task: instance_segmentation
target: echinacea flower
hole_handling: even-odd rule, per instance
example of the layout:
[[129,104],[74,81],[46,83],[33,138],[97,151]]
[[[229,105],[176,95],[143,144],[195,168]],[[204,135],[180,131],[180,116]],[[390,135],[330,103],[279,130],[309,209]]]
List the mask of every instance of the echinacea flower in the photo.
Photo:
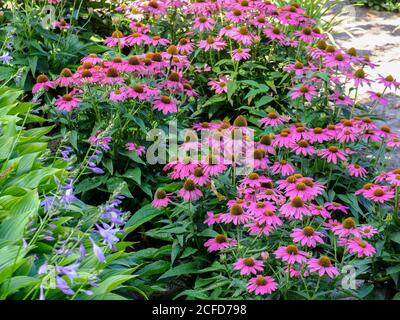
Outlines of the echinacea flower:
[[293,229],[293,231],[290,235],[295,243],[299,242],[303,246],[307,245],[309,247],[313,248],[317,246],[317,243],[323,244],[324,242],[322,238],[324,236],[321,232],[315,231],[314,227],[308,226],[307,226],[302,229],[298,228]]
[[299,87],[293,87],[288,89],[292,91],[291,92],[290,96],[292,99],[296,99],[300,97],[304,97],[305,100],[309,102],[313,99],[313,97],[318,95],[317,90],[316,92],[316,87],[311,85],[304,84]]
[[171,194],[166,193],[166,191],[162,189],[159,189],[155,194],[155,196],[151,204],[154,208],[167,207],[170,201],[170,196]]
[[308,207],[300,197],[294,197],[291,201],[285,204],[281,207],[281,215],[287,218],[302,220],[304,215],[305,216],[310,216],[311,214],[310,209],[309,211]]
[[64,95],[59,97],[54,103],[60,111],[64,111],[71,112],[73,109],[78,108],[81,100],[78,98],[77,98],[70,94],[66,94]]
[[376,250],[372,245],[365,241],[360,239],[352,239],[347,242],[347,246],[350,254],[354,253],[360,258],[364,256],[371,256],[375,254]]
[[196,188],[196,184],[190,179],[187,179],[182,188],[178,191],[178,195],[188,202],[190,201],[194,201],[198,199],[203,195],[201,191],[200,190]]
[[250,218],[250,215],[244,209],[240,204],[233,204],[228,213],[222,215],[221,220],[222,222],[227,223],[232,223],[235,225],[243,224],[247,223]]
[[326,159],[328,163],[338,164],[337,163],[339,158],[341,160],[346,160],[347,156],[345,152],[339,149],[339,148],[335,146],[331,146],[326,149],[320,149],[318,152],[319,156],[322,158]]
[[347,167],[348,171],[350,176],[361,177],[362,177],[366,176],[367,172],[367,170],[359,165],[357,164],[349,164]]
[[335,276],[339,275],[339,272],[336,267],[333,266],[329,257],[325,256],[321,256],[319,259],[315,258],[312,258],[307,262],[309,267],[310,272],[317,272],[321,278],[324,274],[327,274],[330,278],[334,278]]
[[295,168],[289,163],[285,160],[281,160],[276,162],[270,167],[271,172],[275,174],[279,174],[283,176],[283,177],[291,175],[295,173]]
[[360,234],[364,237],[368,238],[372,238],[375,234],[378,234],[378,230],[375,228],[369,225],[364,225],[359,228]]
[[344,213],[344,214],[348,214],[348,211],[349,207],[345,206],[344,205],[337,202],[329,202],[325,203],[325,208],[329,210],[336,211],[340,211]]
[[163,112],[163,114],[174,113],[178,112],[176,103],[171,97],[163,95],[155,99],[153,106],[156,110]]
[[47,91],[54,88],[54,82],[49,80],[47,76],[43,74],[41,75],[39,75],[36,79],[36,83],[33,87],[32,89],[32,93],[34,94],[41,90],[43,90]]
[[336,225],[331,227],[332,232],[340,237],[348,237],[350,236],[359,237],[360,235],[359,229],[356,226],[355,220],[349,217],[343,220],[342,224]]
[[194,20],[193,29],[197,29],[200,31],[208,30],[212,30],[215,24],[215,22],[213,19],[205,17],[206,16],[200,16]]
[[308,253],[304,251],[300,250],[299,250],[297,246],[293,244],[291,244],[287,246],[280,246],[274,253],[276,257],[277,258],[289,264],[300,263],[306,262],[307,260]]
[[232,51],[231,50],[232,59],[236,61],[246,60],[250,58],[250,49],[248,48],[238,48],[240,49],[236,49]]
[[215,238],[212,238],[208,240],[204,243],[204,245],[208,250],[210,252],[217,251],[231,247],[236,246],[237,242],[237,241],[226,237],[226,236],[222,234],[218,234]]
[[234,270],[240,270],[240,275],[244,275],[257,274],[258,271],[263,271],[263,261],[257,260],[251,257],[246,257],[248,258],[240,258],[233,264],[234,268]]
[[278,286],[274,279],[272,277],[259,275],[259,276],[253,278],[249,281],[247,285],[247,289],[250,293],[253,292],[257,295],[261,295],[270,294],[274,291],[277,290]]
[[203,222],[209,226],[216,224],[221,222],[221,216],[220,214],[216,214],[212,212],[207,212],[207,218]]
[[379,186],[375,186],[371,188],[371,189],[364,192],[364,197],[371,200],[375,202],[382,203],[389,201],[395,197],[394,192],[393,190],[387,187]]
[[228,91],[228,85],[229,77],[224,75],[225,76],[220,76],[218,80],[210,80],[208,83],[208,85],[217,93],[215,94],[227,93]]
[[281,125],[289,121],[290,119],[289,117],[280,115],[275,112],[269,112],[267,116],[267,117],[260,119],[260,123],[265,126],[269,126],[273,127]]

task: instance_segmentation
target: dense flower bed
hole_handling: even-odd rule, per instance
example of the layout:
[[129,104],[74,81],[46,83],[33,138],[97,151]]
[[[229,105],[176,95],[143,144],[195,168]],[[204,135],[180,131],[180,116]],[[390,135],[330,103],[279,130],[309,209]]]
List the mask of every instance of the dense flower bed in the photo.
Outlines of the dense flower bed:
[[[22,160],[9,161],[11,156],[18,160],[23,152],[7,146],[2,147],[2,178],[10,179],[1,190],[1,202],[10,205],[10,196],[21,196],[18,187],[35,196],[24,201],[34,204],[22,222],[14,213],[16,203],[1,217],[0,238],[11,242],[0,246],[0,250],[12,252],[0,270],[1,296],[17,299],[106,299],[174,297],[209,299],[228,298],[315,299],[366,298],[384,290],[385,299],[393,297],[398,290],[399,202],[399,169],[386,169],[386,153],[400,146],[400,137],[387,126],[377,125],[374,109],[387,106],[386,92],[398,90],[400,84],[392,75],[382,75],[375,79],[369,76],[369,70],[377,66],[366,56],[360,56],[355,48],[339,49],[328,40],[329,25],[319,24],[319,10],[283,1],[234,0],[200,1],[171,0],[167,1],[133,1],[113,7],[113,31],[104,38],[103,45],[81,38],[87,44],[78,65],[67,63],[55,73],[40,70],[32,87],[33,109],[23,109],[25,117],[13,121],[18,124],[52,122],[56,127],[43,132],[40,127],[31,130],[53,134],[53,144],[46,154],[47,142],[42,142],[40,165],[58,172],[56,178],[42,172],[19,179],[36,182],[25,186],[9,173],[24,174]],[[62,1],[48,1],[61,13],[50,31],[58,34],[61,42],[78,33],[78,17],[68,16]],[[3,64],[14,69],[13,42],[9,34],[3,45]],[[369,91],[370,103],[360,104],[358,97],[359,89],[374,82],[381,84],[381,92]],[[16,98],[12,101],[0,100],[5,118]],[[18,233],[8,234],[2,230],[18,227]],[[185,279],[186,285],[181,286],[178,279]]]

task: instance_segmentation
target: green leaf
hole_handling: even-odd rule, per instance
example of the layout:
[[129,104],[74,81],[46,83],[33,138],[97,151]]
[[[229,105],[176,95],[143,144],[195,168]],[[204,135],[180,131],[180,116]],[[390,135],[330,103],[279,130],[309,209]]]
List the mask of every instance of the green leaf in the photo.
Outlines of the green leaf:
[[255,105],[256,107],[260,107],[265,105],[269,103],[274,100],[274,98],[270,96],[265,96],[263,97],[259,100],[257,101]]
[[134,278],[136,276],[130,275],[115,275],[117,276],[112,276],[99,283],[97,287],[92,290],[94,294],[98,295],[103,294],[109,293],[113,290],[120,286],[123,283]]
[[6,220],[0,225],[0,239],[14,240],[18,240],[22,238],[24,234],[25,228],[27,223],[32,216],[36,215],[38,210],[39,204],[39,198],[37,192],[34,190],[28,192],[10,209],[10,213]]
[[127,170],[123,176],[123,177],[128,178],[133,180],[139,185],[141,185],[141,169],[137,167],[132,169]]
[[151,220],[164,212],[156,208],[152,207],[152,205],[151,204],[147,204],[137,211],[128,221],[125,226],[125,229],[127,233],[131,232],[141,225]]
[[175,277],[183,275],[192,274],[197,272],[198,270],[198,266],[197,264],[193,262],[189,262],[189,263],[182,264],[175,267],[169,270],[159,277],[158,280],[159,280],[170,277]]

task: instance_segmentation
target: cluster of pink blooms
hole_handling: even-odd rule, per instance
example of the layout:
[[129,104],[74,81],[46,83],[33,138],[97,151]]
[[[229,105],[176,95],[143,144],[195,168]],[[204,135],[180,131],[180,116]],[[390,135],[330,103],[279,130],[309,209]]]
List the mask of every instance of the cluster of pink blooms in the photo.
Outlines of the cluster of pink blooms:
[[[71,88],[70,92],[58,98],[55,103],[59,110],[70,112],[79,107],[84,91],[77,88],[88,86],[107,86],[109,94],[107,100],[118,102],[134,99],[143,102],[151,102],[154,109],[166,114],[178,112],[178,96],[197,96],[190,83],[183,77],[182,69],[190,64],[186,57],[179,54],[175,46],[171,46],[164,52],[153,52],[124,59],[117,57],[110,61],[105,61],[94,53],[82,59],[82,64],[75,73],[65,67],[58,78],[50,81],[46,75],[37,76],[37,82],[33,88],[33,93],[43,90],[49,90],[58,87]],[[144,81],[148,78],[157,78],[162,79],[154,87]],[[135,76],[135,83],[131,83],[130,76]]]
[[[209,225],[222,224],[230,224],[243,226],[249,235],[267,239],[274,233],[284,229],[288,230],[291,239],[284,243],[276,240],[276,248],[273,252],[276,259],[282,261],[284,270],[293,278],[306,277],[313,273],[317,273],[321,277],[326,274],[331,278],[338,276],[339,272],[332,259],[321,252],[321,246],[329,242],[329,232],[336,236],[334,240],[350,254],[360,258],[373,255],[375,251],[374,247],[365,240],[374,236],[378,231],[370,225],[357,226],[353,218],[347,217],[341,223],[331,218],[332,213],[348,215],[348,207],[336,202],[329,202],[319,206],[314,200],[324,192],[324,186],[310,177],[305,177],[300,174],[295,174],[284,180],[274,182],[270,177],[254,172],[239,182],[238,190],[239,198],[227,201],[228,212],[215,214],[208,211],[205,223]],[[263,275],[265,262],[271,259],[267,253],[263,252],[259,261],[253,256],[247,256],[237,259],[233,266],[244,276],[254,276],[248,283],[248,290],[257,294],[269,294],[277,289],[276,281],[271,277]],[[205,245],[210,252],[217,251],[238,246],[237,239],[230,239],[222,233],[208,240]],[[297,221],[302,227],[293,227],[293,221]]]
[[394,200],[396,195],[396,191],[400,185],[400,169],[399,168],[386,172],[384,172],[374,178],[373,183],[366,183],[360,190],[356,191],[355,195],[360,195],[367,199],[377,203],[381,203],[382,204]]

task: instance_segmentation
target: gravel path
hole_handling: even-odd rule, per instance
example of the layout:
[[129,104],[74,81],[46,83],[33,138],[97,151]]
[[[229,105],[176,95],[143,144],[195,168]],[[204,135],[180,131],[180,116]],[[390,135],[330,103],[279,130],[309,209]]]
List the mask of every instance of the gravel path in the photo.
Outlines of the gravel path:
[[[353,6],[346,0],[341,3],[335,10],[343,11],[345,20],[341,24],[334,28],[334,38],[338,45],[343,48],[355,47],[361,55],[369,55],[372,62],[380,65],[369,73],[372,77],[376,77],[380,74],[385,76],[391,74],[400,82],[400,13],[381,12],[366,8]],[[390,91],[387,95],[390,102],[388,107],[379,106],[375,109],[379,116],[385,119],[385,123],[389,125],[395,133],[400,133],[400,92]],[[361,92],[361,101],[369,101],[367,90],[382,91],[381,85],[375,85],[370,88],[365,87]],[[390,167],[400,166],[400,150],[390,157]],[[349,31],[350,35],[343,30]]]

